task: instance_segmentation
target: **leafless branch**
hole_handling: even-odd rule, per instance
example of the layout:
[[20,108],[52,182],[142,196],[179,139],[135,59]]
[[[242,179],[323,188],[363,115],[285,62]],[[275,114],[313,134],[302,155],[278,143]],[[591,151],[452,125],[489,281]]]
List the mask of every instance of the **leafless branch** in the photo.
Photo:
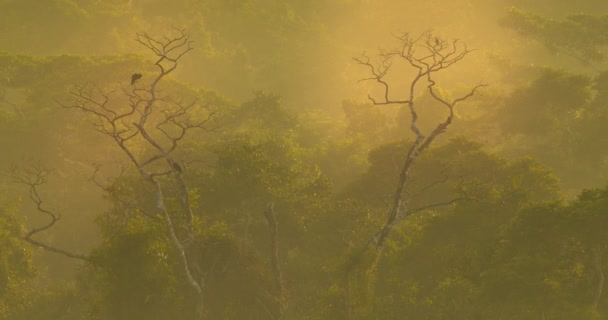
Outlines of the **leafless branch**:
[[[208,125],[215,113],[210,110],[208,104],[199,104],[196,100],[186,103],[159,96],[157,87],[161,80],[177,68],[182,57],[193,49],[189,34],[182,29],[176,29],[176,36],[155,38],[145,33],[137,33],[135,41],[149,49],[156,57],[154,65],[158,67],[158,72],[149,83],[137,83],[130,86],[120,85],[115,88],[108,89],[89,84],[76,88],[72,91],[70,103],[59,103],[64,107],[83,111],[93,119],[96,130],[111,138],[138,171],[144,180],[152,184],[155,189],[156,202],[155,206],[165,222],[168,234],[184,268],[184,275],[191,287],[202,297],[202,284],[194,279],[190,270],[191,266],[184,247],[194,237],[193,222],[193,211],[189,196],[189,190],[182,176],[184,169],[173,154],[190,130],[199,129],[206,131],[215,130]],[[185,239],[179,239],[171,214],[165,204],[162,184],[170,180],[177,185],[183,213],[187,218],[185,223],[188,233]],[[153,153],[142,157],[135,151],[143,146]],[[115,198],[126,206],[131,204],[120,198]],[[158,215],[141,211],[150,218]],[[201,111],[198,118],[193,117],[194,111]]]
[[368,67],[372,76],[368,78],[361,79],[361,81],[373,80],[381,84],[384,89],[384,101],[377,102],[371,95],[368,95],[368,99],[375,105],[400,104],[404,104],[410,102],[407,100],[391,100],[389,97],[390,86],[384,79],[390,69],[392,65],[391,56],[386,54],[381,56],[380,62],[377,65],[371,64],[370,59],[364,51],[360,58],[352,58],[359,64]]
[[[458,40],[449,41],[435,36],[430,32],[426,32],[415,38],[406,33],[395,37],[398,43],[396,47],[390,50],[380,50],[378,57],[379,62],[374,64],[369,57],[364,53],[361,58],[354,58],[357,63],[366,67],[370,70],[371,76],[362,80],[373,80],[381,84],[384,93],[382,101],[378,101],[371,97],[368,98],[376,105],[396,104],[404,104],[409,108],[411,118],[409,126],[415,137],[414,141],[408,151],[400,170],[396,188],[392,198],[392,203],[388,211],[388,218],[383,227],[369,241],[381,252],[386,238],[394,226],[404,217],[435,206],[426,207],[412,210],[407,210],[407,201],[402,199],[409,181],[409,172],[419,155],[427,149],[439,135],[446,131],[452,122],[456,105],[473,96],[477,90],[485,85],[478,85],[465,95],[452,101],[448,101],[436,93],[433,75],[442,72],[463,59],[471,52],[466,45]],[[427,137],[418,126],[418,114],[414,100],[417,94],[418,85],[426,83],[426,88],[433,99],[446,107],[448,114],[443,122],[439,122]],[[390,93],[391,85],[384,80],[393,65],[393,59],[400,59],[415,70],[415,74],[409,83],[409,89],[406,93],[407,99],[396,100],[391,98]],[[451,204],[453,201],[439,202],[436,206]]]
[[145,33],[138,33],[136,36],[136,41],[152,51],[159,59],[154,64],[159,68],[160,72],[151,85],[152,89],[154,89],[159,81],[165,76],[177,68],[179,59],[193,49],[192,45],[193,41],[190,39],[190,35],[183,29],[177,29],[177,36],[171,38],[165,36],[163,40],[157,40]]
[[[145,216],[153,220],[159,220],[159,217],[149,212],[140,206],[136,206],[136,200],[132,199],[125,199],[118,191],[114,182],[106,185],[99,180],[98,175],[101,168],[99,164],[94,164],[94,171],[89,179],[93,183],[115,201],[119,203],[126,209],[130,209],[135,211],[140,212]],[[123,167],[119,176],[123,176],[126,170],[126,167]]]
[[441,177],[442,175],[441,179],[438,179],[426,185],[418,190],[414,193],[411,193],[406,190],[404,191],[410,199],[420,195],[437,186],[445,183],[449,180],[450,176],[447,173],[448,169],[449,171],[449,166],[446,166],[440,171]]
[[48,222],[42,226],[33,228],[23,236],[23,239],[29,243],[46,251],[62,255],[70,258],[82,260],[89,263],[96,264],[93,260],[87,256],[71,252],[42,242],[33,238],[37,234],[49,230],[61,219],[61,215],[46,208],[43,204],[43,200],[39,193],[38,188],[47,182],[49,171],[44,169],[40,164],[31,164],[30,166],[21,170],[15,167],[11,171],[11,176],[14,182],[28,186],[29,196],[30,200],[36,205],[36,210],[49,218]]

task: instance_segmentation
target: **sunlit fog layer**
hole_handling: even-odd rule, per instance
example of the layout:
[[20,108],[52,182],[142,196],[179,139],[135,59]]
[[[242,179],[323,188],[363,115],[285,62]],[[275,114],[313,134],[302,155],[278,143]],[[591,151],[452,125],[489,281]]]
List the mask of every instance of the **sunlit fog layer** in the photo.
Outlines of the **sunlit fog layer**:
[[374,0],[0,0],[0,320],[9,320],[320,319],[344,320],[383,319],[608,319],[608,303],[604,288],[608,243],[608,104],[608,2],[596,0]]

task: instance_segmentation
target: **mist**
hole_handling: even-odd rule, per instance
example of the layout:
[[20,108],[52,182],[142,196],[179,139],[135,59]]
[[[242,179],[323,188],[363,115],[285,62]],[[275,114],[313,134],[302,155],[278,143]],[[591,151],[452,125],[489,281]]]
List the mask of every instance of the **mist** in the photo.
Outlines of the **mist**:
[[593,0],[570,2],[545,0],[311,1],[281,0],[109,0],[3,0],[0,5],[0,319],[347,319],[605,319],[608,307],[604,292],[606,238],[603,225],[608,222],[608,72],[608,2]]

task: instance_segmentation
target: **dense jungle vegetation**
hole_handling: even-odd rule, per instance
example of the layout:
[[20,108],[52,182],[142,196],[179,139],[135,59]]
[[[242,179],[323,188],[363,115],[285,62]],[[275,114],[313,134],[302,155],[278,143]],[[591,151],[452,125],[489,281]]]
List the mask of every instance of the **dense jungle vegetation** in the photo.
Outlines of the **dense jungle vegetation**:
[[605,274],[608,269],[608,43],[608,2],[596,0],[331,0],[0,0],[0,320],[22,320],[319,319],[538,320],[608,319]]

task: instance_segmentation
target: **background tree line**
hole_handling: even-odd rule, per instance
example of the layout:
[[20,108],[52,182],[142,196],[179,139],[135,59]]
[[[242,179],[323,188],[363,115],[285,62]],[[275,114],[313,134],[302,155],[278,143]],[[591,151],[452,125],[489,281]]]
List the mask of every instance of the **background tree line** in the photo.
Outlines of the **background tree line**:
[[[606,244],[603,227],[606,209],[606,68],[606,4],[595,0],[563,5],[554,1],[382,1],[189,1],[48,1],[40,11],[38,1],[0,1],[0,140],[3,174],[0,184],[0,319],[402,319],[604,319],[607,305],[603,296]],[[403,60],[382,60],[403,42],[402,30],[417,38],[432,28],[432,36],[418,44],[433,52],[449,52],[454,37],[475,51],[433,76],[434,92],[426,89],[432,78],[424,78],[409,100],[409,84],[416,71]],[[448,116],[444,103],[461,99],[452,120],[412,165],[400,198],[413,214],[392,224],[390,214],[404,160],[417,145],[410,106],[416,105],[417,127],[428,137]],[[380,250],[369,242],[391,224]],[[132,86],[129,80],[134,71],[144,76]],[[388,96],[377,79],[391,84]],[[491,84],[467,96],[478,83]],[[373,55],[376,47],[384,48],[379,57]],[[168,26],[184,25],[183,33]]]

